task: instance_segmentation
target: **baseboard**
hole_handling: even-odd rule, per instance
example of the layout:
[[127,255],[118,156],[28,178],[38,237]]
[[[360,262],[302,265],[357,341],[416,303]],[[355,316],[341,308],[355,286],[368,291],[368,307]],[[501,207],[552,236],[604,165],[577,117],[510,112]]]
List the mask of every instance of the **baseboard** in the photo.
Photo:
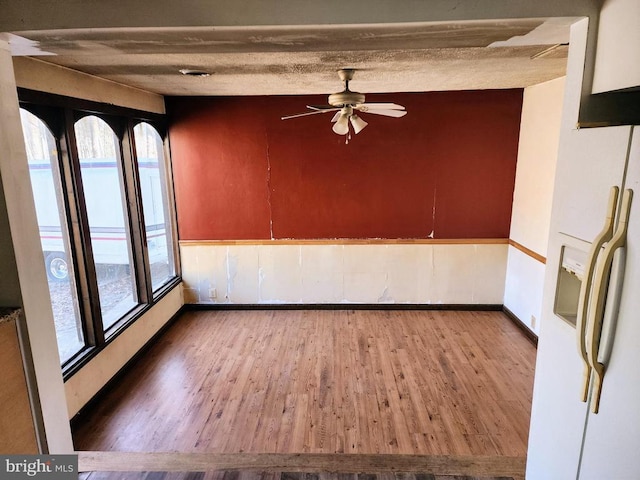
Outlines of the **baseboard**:
[[503,311],[503,305],[499,304],[392,304],[326,303],[320,304],[184,304],[184,310],[299,310],[447,310],[470,311]]
[[519,318],[510,310],[506,306],[502,306],[502,311],[513,321],[516,326],[522,330],[525,335],[533,344],[537,349],[538,341],[538,336]]
[[109,380],[108,380],[74,416],[70,420],[72,432],[75,425],[83,415],[84,412],[92,408],[131,368],[138,359],[142,356],[155,344],[157,339],[160,338],[185,311],[184,305],[143,345]]

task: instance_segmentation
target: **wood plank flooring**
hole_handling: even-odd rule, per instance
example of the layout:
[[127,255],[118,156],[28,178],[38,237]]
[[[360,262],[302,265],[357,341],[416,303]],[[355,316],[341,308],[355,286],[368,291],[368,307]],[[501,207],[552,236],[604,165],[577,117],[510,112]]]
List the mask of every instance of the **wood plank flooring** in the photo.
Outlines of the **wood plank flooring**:
[[75,422],[74,441],[77,450],[137,452],[195,452],[228,453],[249,452],[525,456],[531,403],[535,349],[519,330],[501,312],[321,310],[203,311],[185,313],[93,409]]

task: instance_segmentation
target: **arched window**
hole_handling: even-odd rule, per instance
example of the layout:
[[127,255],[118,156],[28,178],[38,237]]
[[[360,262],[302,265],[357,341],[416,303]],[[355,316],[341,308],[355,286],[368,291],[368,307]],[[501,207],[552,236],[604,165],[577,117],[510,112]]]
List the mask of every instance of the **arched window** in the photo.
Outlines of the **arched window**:
[[154,124],[163,120],[159,115],[68,98],[45,98],[23,93],[21,115],[27,158],[49,289],[64,379],[70,378],[124,330],[148,313],[149,309],[180,284],[169,154]]
[[164,153],[162,138],[154,127],[145,122],[137,124],[134,128],[134,138],[140,187],[144,218],[147,247],[153,291],[163,286],[175,276],[170,218],[171,216],[169,211]]
[[120,154],[120,142],[113,130],[105,121],[95,116],[86,116],[75,123],[75,134],[86,210],[91,241],[91,247],[98,286],[101,316],[104,330],[108,329],[128,312],[138,305],[137,290],[135,282],[132,246],[129,224],[123,170]]
[[48,281],[52,307],[54,318],[60,359],[63,364],[83,349],[86,343],[83,325],[80,314],[75,276],[75,262],[71,253],[64,196],[62,190],[57,144],[53,135],[45,123],[27,110],[21,109],[20,111],[32,189]]

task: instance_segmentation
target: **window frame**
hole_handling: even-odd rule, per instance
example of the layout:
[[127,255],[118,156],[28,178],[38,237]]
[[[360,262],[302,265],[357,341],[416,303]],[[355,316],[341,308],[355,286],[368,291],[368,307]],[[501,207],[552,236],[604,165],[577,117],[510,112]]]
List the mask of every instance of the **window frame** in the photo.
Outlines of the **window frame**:
[[[161,185],[164,185],[167,203],[163,202],[163,215],[166,223],[170,224],[164,228],[171,246],[168,249],[168,257],[169,262],[173,263],[175,270],[179,261],[176,214],[175,207],[175,202],[169,201],[174,198],[172,170],[170,167],[170,155],[168,143],[168,138],[165,130],[164,134],[152,123],[145,120],[134,120],[129,126],[129,137],[131,140],[131,151],[135,158],[133,175],[136,179],[138,186],[138,192],[140,192],[138,199],[140,207],[139,212],[140,219],[144,224],[144,210],[143,205],[144,201],[140,179],[140,167],[137,155],[135,128],[140,125],[147,124],[156,131],[159,137],[162,145],[162,150],[158,153],[162,155],[161,159],[162,164],[159,169]],[[144,272],[149,280],[149,287],[147,293],[150,299],[164,288],[165,283],[154,290],[153,284],[153,280],[150,269],[151,264],[148,249],[148,243],[146,237],[147,229],[145,225],[142,249],[146,257],[145,266],[150,270]],[[177,269],[175,273],[177,276]]]
[[[70,261],[74,263],[74,272],[82,325],[85,336],[85,346],[61,365],[65,382],[181,282],[181,268],[178,247],[177,223],[171,161],[165,115],[19,88],[18,93],[20,106],[40,119],[49,129],[53,135],[58,149],[57,162],[64,197],[63,201],[70,240]],[[129,231],[132,259],[131,272],[137,294],[137,304],[107,329],[103,328],[98,291],[97,275],[93,255],[78,152],[74,128],[77,121],[88,116],[95,116],[107,123],[118,139],[119,149],[118,168],[126,211],[125,226]],[[163,145],[162,171],[165,182],[168,219],[167,234],[170,238],[169,261],[173,261],[174,276],[154,292],[151,278],[138,165],[135,148],[134,126],[142,122],[150,124],[158,133]]]

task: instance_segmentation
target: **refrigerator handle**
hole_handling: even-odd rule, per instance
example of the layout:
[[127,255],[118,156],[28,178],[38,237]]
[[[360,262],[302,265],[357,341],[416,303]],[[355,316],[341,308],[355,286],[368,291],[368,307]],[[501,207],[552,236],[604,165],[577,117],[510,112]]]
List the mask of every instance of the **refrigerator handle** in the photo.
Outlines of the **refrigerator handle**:
[[594,373],[594,383],[591,406],[594,414],[598,413],[605,367],[597,358],[602,330],[602,324],[609,280],[608,275],[611,270],[614,254],[617,249],[626,246],[627,226],[631,208],[632,190],[626,189],[623,195],[619,221],[615,233],[604,249],[597,263],[593,289],[593,304],[590,309],[587,325],[587,355],[589,363]]
[[587,355],[586,342],[586,331],[588,307],[588,303],[592,287],[593,275],[599,254],[604,244],[610,240],[613,234],[613,229],[615,213],[619,190],[618,186],[613,186],[610,191],[609,201],[607,206],[605,223],[601,232],[597,235],[592,244],[588,257],[579,294],[576,322],[576,330],[578,345],[578,350],[584,365],[584,368],[581,397],[581,402],[586,402],[588,397],[589,383],[591,375],[591,366]]

